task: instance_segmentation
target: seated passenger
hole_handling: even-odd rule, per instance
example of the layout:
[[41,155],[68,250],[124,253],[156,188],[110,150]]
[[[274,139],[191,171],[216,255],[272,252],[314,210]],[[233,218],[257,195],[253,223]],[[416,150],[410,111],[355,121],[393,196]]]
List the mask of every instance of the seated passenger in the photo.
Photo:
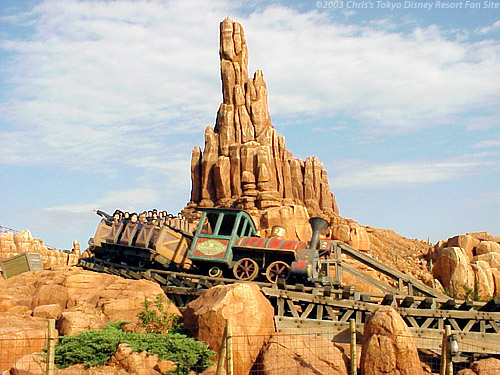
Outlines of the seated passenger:
[[122,215],[123,213],[119,210],[115,210],[115,211],[112,218],[112,223],[119,223],[122,219]]
[[134,224],[138,222],[138,214],[134,212],[134,213],[131,214],[129,220],[130,223],[134,223]]

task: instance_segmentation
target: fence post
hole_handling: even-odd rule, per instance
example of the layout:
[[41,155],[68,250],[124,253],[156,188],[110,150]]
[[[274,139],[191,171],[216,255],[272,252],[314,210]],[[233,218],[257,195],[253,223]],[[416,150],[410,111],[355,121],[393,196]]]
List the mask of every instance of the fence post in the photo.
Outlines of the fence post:
[[224,362],[226,350],[227,330],[227,319],[226,321],[226,325],[224,328],[222,339],[221,346],[219,350],[219,356],[217,364],[217,368],[216,375],[221,375],[222,373],[222,369],[224,366]]
[[55,319],[48,319],[48,327],[47,350],[46,374],[47,375],[54,375],[55,371],[55,342],[56,338]]
[[440,375],[448,375],[448,355],[449,351],[448,346],[448,338],[451,333],[451,328],[449,325],[445,325],[445,330],[443,334],[442,342],[441,355],[441,360]]
[[357,350],[356,329],[356,324],[354,319],[349,319],[350,337],[350,375],[357,375]]
[[446,326],[447,330],[446,335],[447,347],[446,345],[447,351],[446,349],[447,360],[446,365],[447,363],[447,370],[446,375],[453,375],[453,364],[451,350],[451,345],[450,341],[451,333],[451,328],[450,326]]
[[227,367],[226,371],[227,375],[233,375],[233,355],[232,334],[232,328],[229,319],[227,319],[226,322],[226,331],[227,335],[226,344],[226,355]]

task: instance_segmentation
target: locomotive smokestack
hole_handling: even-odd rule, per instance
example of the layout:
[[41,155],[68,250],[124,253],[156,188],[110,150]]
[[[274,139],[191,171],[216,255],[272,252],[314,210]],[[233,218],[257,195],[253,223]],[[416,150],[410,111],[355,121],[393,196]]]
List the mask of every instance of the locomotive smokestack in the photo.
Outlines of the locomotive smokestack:
[[324,219],[320,217],[314,217],[309,219],[309,222],[312,228],[313,232],[310,244],[310,248],[312,249],[316,249],[318,244],[321,232],[326,229],[329,225],[329,223]]

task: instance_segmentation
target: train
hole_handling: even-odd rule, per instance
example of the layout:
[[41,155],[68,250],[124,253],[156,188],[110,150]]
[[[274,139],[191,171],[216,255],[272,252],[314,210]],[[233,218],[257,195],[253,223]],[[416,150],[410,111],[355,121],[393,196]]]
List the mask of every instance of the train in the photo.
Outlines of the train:
[[170,221],[160,225],[125,222],[116,222],[109,224],[100,221],[93,237],[89,241],[89,250],[95,259],[138,267],[144,269],[159,269],[174,270],[213,277],[232,278],[243,281],[263,281],[275,284],[281,279],[313,283],[321,279],[321,259],[326,255],[319,248],[321,232],[329,226],[328,222],[319,216],[310,219],[313,234],[310,241],[286,240],[283,235],[284,229],[278,226],[272,228],[270,236],[265,238],[259,237],[255,224],[251,216],[244,210],[215,208],[199,208],[200,216],[195,232],[189,230],[188,223],[179,219]]

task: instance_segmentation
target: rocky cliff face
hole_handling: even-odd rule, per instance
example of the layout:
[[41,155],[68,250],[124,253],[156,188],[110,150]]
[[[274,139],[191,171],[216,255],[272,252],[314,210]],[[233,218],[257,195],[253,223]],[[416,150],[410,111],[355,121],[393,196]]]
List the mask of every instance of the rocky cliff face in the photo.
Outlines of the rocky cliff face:
[[13,232],[7,232],[1,235],[0,236],[0,261],[25,252],[36,252],[40,254],[42,263],[45,269],[53,265],[76,265],[77,262],[80,255],[80,250],[79,246],[73,249],[73,253],[69,254],[64,252],[47,248],[42,239],[33,238],[32,234],[27,229],[14,234]]
[[248,52],[242,25],[227,18],[220,25],[220,44],[219,48],[223,101],[218,110],[215,128],[207,127],[205,131],[205,148],[196,147],[192,152],[191,171],[192,184],[191,199],[184,212],[187,217],[192,213],[192,209],[198,207],[233,207],[247,210],[254,218],[257,224],[264,232],[273,225],[285,223],[287,219],[294,218],[294,225],[289,225],[289,238],[309,239],[310,233],[307,223],[308,216],[318,216],[331,217],[339,213],[334,195],[331,191],[326,173],[321,162],[315,157],[309,157],[304,161],[293,157],[291,152],[287,149],[284,137],[279,135],[272,125],[268,105],[267,90],[262,71],[258,70],[254,73],[253,78],[248,78]]
[[488,300],[495,296],[500,296],[500,236],[494,236],[487,232],[477,232],[452,237],[446,240],[439,241],[431,250],[428,255],[429,261],[435,265],[432,270],[434,276],[452,296],[469,299],[476,298],[483,300]]

